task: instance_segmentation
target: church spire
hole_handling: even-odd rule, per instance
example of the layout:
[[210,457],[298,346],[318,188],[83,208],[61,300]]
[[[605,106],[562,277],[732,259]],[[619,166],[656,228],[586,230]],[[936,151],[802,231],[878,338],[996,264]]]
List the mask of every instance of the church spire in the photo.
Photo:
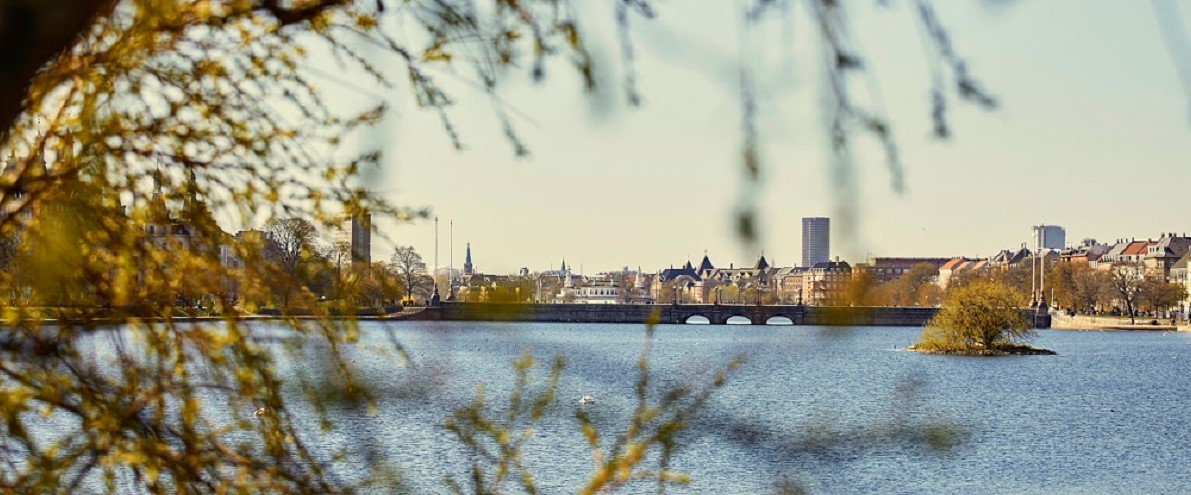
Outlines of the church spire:
[[166,222],[170,221],[168,208],[163,193],[161,162],[160,154],[157,157],[157,169],[152,173],[153,187],[153,191],[150,200],[149,213],[155,221],[162,222]]
[[463,273],[466,275],[473,275],[473,266],[470,247],[470,243],[468,241],[466,249],[466,255],[465,262],[463,268]]
[[567,269],[565,261],[565,257],[563,257],[562,260],[560,267],[560,272],[564,272],[565,273]]
[[197,203],[197,177],[195,172],[191,169],[190,173],[188,185],[189,193],[189,200],[193,203]]
[[161,160],[160,155],[156,155],[156,171],[152,174],[153,184],[153,194],[155,199],[160,197],[162,193]]

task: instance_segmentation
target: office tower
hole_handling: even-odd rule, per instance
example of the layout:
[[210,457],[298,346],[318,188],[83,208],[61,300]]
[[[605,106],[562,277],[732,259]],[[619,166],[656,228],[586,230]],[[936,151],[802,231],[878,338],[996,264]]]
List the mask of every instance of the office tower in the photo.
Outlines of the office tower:
[[1061,250],[1065,247],[1065,231],[1062,227],[1053,225],[1040,225],[1032,227],[1033,244],[1033,248]]
[[371,215],[365,212],[352,215],[346,215],[343,219],[336,237],[337,241],[350,244],[352,264],[361,264],[368,267],[371,263]]
[[815,263],[829,261],[830,257],[830,219],[823,217],[804,217],[802,221],[802,267],[812,267]]

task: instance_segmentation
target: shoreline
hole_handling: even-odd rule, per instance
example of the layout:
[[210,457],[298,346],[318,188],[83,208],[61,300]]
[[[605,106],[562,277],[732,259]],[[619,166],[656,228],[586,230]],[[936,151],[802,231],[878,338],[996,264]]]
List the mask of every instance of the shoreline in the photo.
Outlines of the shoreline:
[[[601,319],[565,318],[536,318],[531,314],[519,314],[506,308],[502,311],[471,311],[455,317],[444,317],[442,307],[406,307],[400,312],[382,312],[374,310],[363,310],[357,315],[337,314],[304,314],[284,315],[273,312],[216,316],[177,315],[168,318],[155,316],[68,316],[63,319],[54,317],[36,318],[35,314],[46,315],[57,312],[44,308],[32,310],[28,316],[46,324],[77,321],[102,325],[128,324],[139,321],[148,322],[175,321],[180,323],[274,321],[314,321],[318,320],[341,321],[466,321],[507,322],[511,321],[577,323],[647,323],[648,317],[616,318],[624,321],[596,321]],[[1191,331],[1191,325],[1158,325],[1143,323],[1144,319],[1130,325],[1127,318],[1079,316],[1074,317],[1055,312],[1049,329],[1071,331],[1123,331],[1156,332]],[[793,326],[921,326],[919,321],[865,321],[869,315],[852,315],[852,318],[831,318],[799,319]],[[728,306],[700,308],[692,304],[695,314],[701,313],[698,309],[726,310],[724,314],[744,314],[750,306]],[[871,310],[876,308],[843,308],[826,307],[810,311]],[[670,318],[657,318],[656,323],[683,324]],[[656,310],[664,310],[670,306],[650,306]],[[753,323],[754,326],[768,326],[763,323]],[[1159,321],[1150,317],[1149,321]]]

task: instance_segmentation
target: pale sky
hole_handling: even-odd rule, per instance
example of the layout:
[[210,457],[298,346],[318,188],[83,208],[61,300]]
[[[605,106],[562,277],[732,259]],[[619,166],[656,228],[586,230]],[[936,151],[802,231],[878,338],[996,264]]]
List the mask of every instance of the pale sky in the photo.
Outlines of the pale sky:
[[[877,8],[875,1],[850,2],[854,33],[879,91],[860,84],[858,95],[879,94],[901,148],[907,191],[894,193],[882,154],[867,144],[857,153],[859,235],[850,246],[833,233],[831,253],[855,262],[866,256],[986,256],[1028,241],[1031,224],[1063,225],[1069,244],[1089,236],[1102,241],[1191,230],[1191,111],[1150,2],[1069,0],[1040,2],[936,1],[936,10],[973,73],[1002,104],[991,113],[951,100],[951,139],[943,142],[931,136],[928,71],[912,2],[893,0],[890,8]],[[387,98],[395,109],[388,122],[370,134],[368,142],[384,144],[385,168],[367,177],[368,185],[398,204],[431,208],[440,219],[439,266],[450,262],[448,222],[454,221],[454,265],[459,268],[468,241],[478,270],[495,274],[556,268],[561,258],[588,274],[627,266],[651,271],[699,259],[706,249],[716,266],[753,264],[758,252],[745,248],[733,231],[733,213],[744,195],[740,161],[741,124],[736,82],[740,37],[732,2],[718,0],[659,2],[657,20],[633,22],[642,107],[625,108],[617,72],[603,86],[604,96],[584,95],[572,70],[562,62],[550,66],[544,86],[514,80],[500,92],[532,156],[518,159],[504,139],[487,97],[447,74],[440,77],[458,102],[451,113],[467,150],[454,151],[435,114],[417,109],[404,87],[362,96]],[[751,60],[760,66],[765,178],[759,193],[761,248],[773,264],[793,265],[801,258],[801,216],[835,216],[823,127],[822,80],[817,48],[801,4],[785,26],[774,23],[752,40]],[[394,243],[417,247],[429,265],[434,263],[434,221],[424,220],[408,224],[381,223],[373,244],[373,260],[388,260]],[[612,69],[620,67],[610,11],[584,12],[584,30],[600,41],[599,59]],[[1182,8],[1182,22],[1191,26],[1191,6]]]

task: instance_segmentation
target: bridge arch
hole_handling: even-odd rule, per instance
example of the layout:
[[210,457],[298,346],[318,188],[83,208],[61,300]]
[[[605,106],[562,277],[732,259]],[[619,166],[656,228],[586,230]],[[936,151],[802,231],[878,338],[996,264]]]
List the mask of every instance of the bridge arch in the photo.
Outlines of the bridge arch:
[[708,317],[698,314],[692,314],[686,318],[682,323],[686,324],[707,325],[712,323]]
[[765,320],[765,325],[786,326],[793,325],[793,319],[788,317],[784,315],[779,314],[770,316]]
[[749,317],[742,314],[734,314],[725,319],[724,324],[731,325],[749,325],[753,324],[752,320]]

